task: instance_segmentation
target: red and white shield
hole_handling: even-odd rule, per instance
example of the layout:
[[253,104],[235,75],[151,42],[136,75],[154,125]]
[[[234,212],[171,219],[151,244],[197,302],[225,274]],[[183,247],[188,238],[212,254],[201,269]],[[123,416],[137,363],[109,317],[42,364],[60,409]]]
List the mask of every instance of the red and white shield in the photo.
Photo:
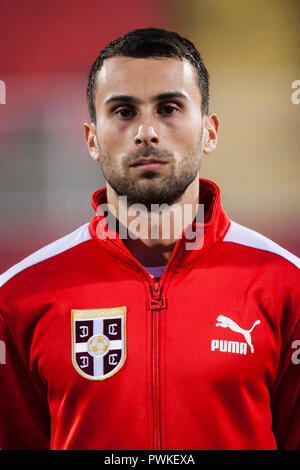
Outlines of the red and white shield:
[[86,378],[93,380],[104,380],[110,377],[120,370],[125,361],[126,355],[126,307],[121,307],[85,310],[72,310],[72,361],[75,368],[79,374]]

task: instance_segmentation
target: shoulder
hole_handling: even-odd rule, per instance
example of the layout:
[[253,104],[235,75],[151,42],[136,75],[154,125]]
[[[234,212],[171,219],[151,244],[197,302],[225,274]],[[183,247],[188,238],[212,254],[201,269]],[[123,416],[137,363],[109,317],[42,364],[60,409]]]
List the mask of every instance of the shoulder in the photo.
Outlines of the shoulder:
[[300,259],[296,256],[273,241],[265,236],[253,230],[239,224],[231,220],[229,228],[223,240],[226,243],[232,243],[241,247],[247,248],[247,252],[253,257],[256,253],[258,257],[274,261],[282,265],[288,266],[290,265],[299,269],[300,265]]
[[33,266],[38,265],[60,254],[72,249],[81,244],[91,239],[92,238],[89,231],[89,223],[86,223],[78,228],[74,231],[41,248],[10,268],[0,276],[0,288],[6,284],[11,279]]
[[238,293],[238,286],[246,287],[248,299],[251,291],[263,307],[270,319],[277,319],[282,329],[283,337],[289,338],[291,333],[299,322],[300,302],[299,288],[300,274],[299,268],[300,262],[298,257],[265,236],[253,230],[232,221],[223,241],[222,261],[231,268],[228,275]]

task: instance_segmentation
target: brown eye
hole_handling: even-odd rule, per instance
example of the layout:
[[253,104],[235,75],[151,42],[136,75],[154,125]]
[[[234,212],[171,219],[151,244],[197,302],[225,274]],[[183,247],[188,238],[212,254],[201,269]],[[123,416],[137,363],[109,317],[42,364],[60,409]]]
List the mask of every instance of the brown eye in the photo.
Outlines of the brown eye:
[[122,118],[125,119],[129,119],[135,116],[136,114],[134,110],[130,108],[126,107],[125,107],[118,109],[115,114],[116,114]]
[[174,105],[168,104],[162,104],[159,110],[160,115],[161,114],[170,115],[174,114],[178,111],[176,107]]

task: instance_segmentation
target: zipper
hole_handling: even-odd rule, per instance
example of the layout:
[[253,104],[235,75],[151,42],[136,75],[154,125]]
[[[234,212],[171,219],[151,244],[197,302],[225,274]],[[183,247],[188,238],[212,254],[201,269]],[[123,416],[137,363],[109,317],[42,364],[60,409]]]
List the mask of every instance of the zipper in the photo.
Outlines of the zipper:
[[166,308],[166,298],[162,296],[162,287],[169,272],[171,266],[180,246],[181,240],[179,239],[176,243],[172,254],[168,262],[164,272],[159,282],[155,281],[151,283],[151,288],[150,309],[152,312],[152,394],[153,416],[153,450],[162,450],[161,421],[161,414],[160,371],[160,311]]
[[160,310],[165,309],[167,305],[166,303],[166,299],[161,295],[162,287],[173,263],[173,261],[179,250],[181,239],[178,239],[175,245],[174,249],[163,274],[159,282],[152,280],[147,272],[141,264],[134,257],[129,255],[117,245],[113,243],[114,248],[119,251],[128,258],[135,263],[146,278],[150,285],[151,291],[151,296],[149,300],[149,307],[152,314],[152,325],[151,366],[152,388],[152,400],[153,422],[153,450],[162,450],[161,421],[160,379]]
[[152,394],[153,416],[153,446],[154,450],[162,450],[161,429],[161,414],[160,391],[160,310],[166,308],[166,303],[165,299],[161,297],[161,288],[159,282],[155,282],[151,284],[151,289],[150,308],[152,312],[152,386]]

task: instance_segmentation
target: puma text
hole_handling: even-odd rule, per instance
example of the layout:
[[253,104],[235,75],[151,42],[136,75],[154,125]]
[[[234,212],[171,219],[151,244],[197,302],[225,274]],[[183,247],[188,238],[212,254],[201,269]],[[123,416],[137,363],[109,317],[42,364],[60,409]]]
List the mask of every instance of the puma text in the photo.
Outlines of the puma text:
[[247,354],[247,344],[244,342],[230,341],[224,340],[212,339],[211,342],[211,351],[220,350],[218,351],[240,354]]

